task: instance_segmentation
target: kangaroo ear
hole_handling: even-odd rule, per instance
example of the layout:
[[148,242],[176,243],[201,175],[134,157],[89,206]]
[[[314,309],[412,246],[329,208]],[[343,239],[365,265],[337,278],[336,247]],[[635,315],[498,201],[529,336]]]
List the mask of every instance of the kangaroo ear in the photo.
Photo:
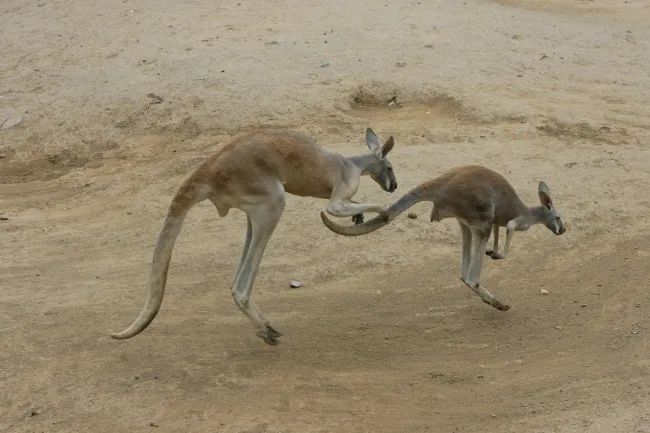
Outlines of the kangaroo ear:
[[394,145],[394,138],[391,136],[385,143],[382,148],[382,157],[386,157],[387,154],[393,149]]
[[366,143],[371,152],[375,152],[380,148],[380,144],[377,136],[371,128],[367,128],[366,133]]
[[540,200],[541,204],[548,208],[549,209],[551,209],[553,205],[550,194],[550,191],[547,185],[542,181],[539,184],[538,189],[538,193]]

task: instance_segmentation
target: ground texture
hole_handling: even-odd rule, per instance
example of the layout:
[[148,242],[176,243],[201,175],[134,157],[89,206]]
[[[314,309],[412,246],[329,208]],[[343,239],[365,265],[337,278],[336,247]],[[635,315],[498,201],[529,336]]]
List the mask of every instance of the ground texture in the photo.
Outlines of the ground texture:
[[[0,365],[0,430],[11,432],[89,432],[360,433],[427,432],[650,433],[650,355],[648,350],[650,257],[650,1],[376,1],[150,0],[112,2],[59,0],[4,0],[0,5]],[[417,220],[404,217],[382,230],[358,239],[335,236],[319,220],[324,201],[290,197],[282,220],[268,248],[254,292],[256,303],[284,334],[280,346],[265,346],[233,303],[229,291],[246,229],[243,215],[236,210],[223,220],[209,204],[198,205],[190,214],[176,247],[162,312],[142,335],[123,342],[107,337],[130,323],[142,305],[152,247],[173,193],[191,169],[235,135],[256,127],[292,127],[315,137],[323,146],[347,154],[363,152],[363,130],[368,126],[397,140],[392,156],[401,189],[391,196],[366,179],[357,198],[389,204],[408,189],[454,166],[477,162],[504,173],[529,204],[536,204],[536,182],[546,180],[566,221],[568,233],[558,238],[539,226],[515,238],[513,253],[504,261],[486,263],[483,283],[513,308],[504,314],[485,305],[458,281],[460,238],[455,222],[428,223],[429,205],[414,206]],[[290,279],[305,281],[301,289],[288,289]]]

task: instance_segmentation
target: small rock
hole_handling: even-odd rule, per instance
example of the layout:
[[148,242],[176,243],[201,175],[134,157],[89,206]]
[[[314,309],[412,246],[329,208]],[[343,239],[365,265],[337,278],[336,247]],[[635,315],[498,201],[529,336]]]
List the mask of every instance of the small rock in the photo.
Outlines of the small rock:
[[40,412],[36,409],[32,409],[28,412],[28,416],[33,417],[39,415]]
[[556,325],[553,327],[558,330],[563,330],[564,328],[562,326]]
[[149,424],[151,427],[158,427],[158,425],[156,423],[152,422]]
[[23,116],[17,115],[13,115],[6,119],[3,123],[0,129],[8,129],[15,126],[19,125],[23,120]]
[[290,287],[293,288],[298,288],[302,287],[303,283],[301,281],[297,280],[291,280],[290,283]]
[[586,305],[588,304],[581,304],[581,308],[582,306],[583,308],[588,306]]
[[0,216],[0,221],[5,221],[9,220],[9,218],[4,216]]
[[549,291],[545,289],[541,288],[543,289],[540,289],[540,294],[544,295],[548,295],[549,293]]
[[413,212],[409,212],[407,215],[407,217],[411,219],[415,219],[417,218],[417,214]]
[[320,67],[322,68],[326,68],[330,66],[330,63],[327,61],[325,61],[321,63]]
[[489,415],[493,418],[497,418],[497,415],[495,414],[491,414]]
[[406,66],[406,62],[397,62],[396,61],[395,66],[400,67],[404,67]]
[[155,104],[159,104],[163,102],[164,101],[163,98],[153,93],[151,93],[147,94],[147,97],[150,98],[149,104],[151,105]]
[[0,154],[0,159],[6,158],[9,156],[6,154]]
[[434,45],[433,44],[427,44],[423,46],[426,48],[432,48],[430,49],[434,48]]

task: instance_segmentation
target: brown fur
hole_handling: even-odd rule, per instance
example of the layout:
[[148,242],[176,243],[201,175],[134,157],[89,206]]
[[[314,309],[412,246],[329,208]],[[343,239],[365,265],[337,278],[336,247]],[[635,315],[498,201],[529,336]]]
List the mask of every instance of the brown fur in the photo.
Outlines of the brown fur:
[[[502,303],[479,283],[483,257],[485,253],[494,259],[504,259],[509,249],[514,231],[526,230],[533,224],[543,223],[557,235],[564,233],[565,229],[558,212],[554,207],[546,183],[540,182],[538,192],[542,206],[531,208],[526,207],[507,180],[499,174],[483,166],[465,166],[452,169],[436,178],[423,183],[406,194],[389,208],[386,216],[379,216],[362,224],[353,226],[342,226],[334,223],[321,212],[321,219],[328,228],[339,234],[350,236],[366,234],[376,230],[387,224],[416,203],[424,201],[433,202],[431,221],[439,221],[446,218],[456,218],[460,225],[463,244],[463,250],[461,266],[461,280],[479,295],[483,301],[502,311],[508,310],[509,306]],[[498,251],[498,241],[499,227],[506,227],[506,245],[503,252]],[[494,247],[490,250],[485,249],[492,229],[494,233]]]
[[419,188],[419,194],[434,203],[434,213],[437,221],[451,217],[459,218],[469,221],[485,221],[505,227],[509,221],[527,211],[527,207],[523,203],[507,180],[499,174],[487,168],[480,166],[464,166],[452,169],[437,178],[422,184]]
[[256,131],[233,140],[199,166],[181,186],[173,200],[156,246],[150,275],[148,296],[144,307],[129,328],[112,336],[119,339],[129,338],[144,330],[155,317],[161,305],[174,243],[187,213],[194,204],[207,199],[212,201],[221,216],[225,216],[231,208],[241,209],[247,216],[247,233],[240,264],[237,270],[232,292],[236,303],[257,329],[257,335],[270,344],[276,344],[280,335],[262,315],[251,299],[252,287],[266,246],[282,214],[285,204],[285,193],[329,199],[327,211],[336,216],[355,216],[358,220],[363,212],[385,212],[385,208],[379,205],[356,203],[351,199],[358,189],[361,175],[369,174],[386,190],[392,192],[397,186],[391,166],[385,157],[393,145],[392,136],[382,148],[374,132],[370,128],[366,132],[366,143],[371,153],[348,158],[321,148],[312,140],[297,132],[272,130]]
[[[335,174],[340,172],[345,163],[341,156],[327,151],[302,134],[291,131],[267,131],[263,130],[244,135],[229,143],[199,166],[181,188],[198,193],[198,197],[190,193],[185,196],[186,204],[205,195],[214,202],[221,212],[227,212],[241,196],[257,196],[266,192],[266,180],[270,178],[279,180],[283,184],[285,192],[300,196],[309,196],[326,199],[331,197]],[[306,179],[305,172],[314,174]]]

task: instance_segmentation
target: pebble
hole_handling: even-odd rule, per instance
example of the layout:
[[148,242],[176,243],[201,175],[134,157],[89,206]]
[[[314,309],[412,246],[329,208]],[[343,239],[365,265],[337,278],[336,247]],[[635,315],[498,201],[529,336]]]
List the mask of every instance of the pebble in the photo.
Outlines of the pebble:
[[413,212],[409,212],[407,215],[407,217],[411,219],[415,219],[417,218],[417,214]]
[[549,293],[549,291],[545,289],[540,289],[540,294],[544,295],[548,295]]
[[291,280],[290,283],[290,287],[293,288],[298,288],[302,287],[303,283],[301,281],[297,280]]
[[327,61],[323,61],[325,62],[322,62],[320,66],[322,67],[320,68],[325,68],[330,66],[330,63]]
[[13,115],[6,119],[3,123],[0,129],[8,129],[15,126],[19,125],[23,120],[23,116],[17,115]]
[[153,93],[150,93],[146,96],[151,99],[150,100],[149,102],[151,105],[158,104],[162,103],[164,100],[163,98]]

